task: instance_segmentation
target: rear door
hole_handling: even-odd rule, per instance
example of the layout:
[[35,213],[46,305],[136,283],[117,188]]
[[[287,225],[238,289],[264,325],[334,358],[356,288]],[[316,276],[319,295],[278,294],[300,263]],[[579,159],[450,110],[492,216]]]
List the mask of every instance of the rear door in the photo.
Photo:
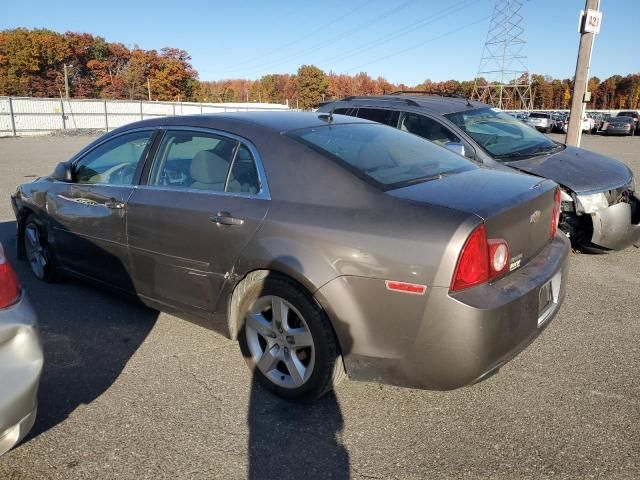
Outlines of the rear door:
[[126,203],[132,192],[142,169],[143,161],[149,150],[155,130],[146,129],[125,133],[109,138],[88,152],[74,163],[73,183],[57,182],[49,191],[47,202],[57,261],[63,267],[94,278],[127,291],[133,291],[126,237]]
[[140,186],[136,188],[128,203],[128,229],[129,246],[137,292],[156,301],[198,313],[212,311],[224,282],[232,272],[234,263],[266,215],[270,196],[257,150],[247,141],[222,132],[175,128],[164,132],[152,164],[148,167]]

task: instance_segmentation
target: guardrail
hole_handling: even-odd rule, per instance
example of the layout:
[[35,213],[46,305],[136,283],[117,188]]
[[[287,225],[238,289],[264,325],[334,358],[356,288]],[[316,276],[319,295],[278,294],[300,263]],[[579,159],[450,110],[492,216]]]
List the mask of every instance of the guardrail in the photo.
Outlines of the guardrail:
[[44,134],[59,130],[70,130],[85,129],[109,131],[131,122],[155,117],[238,111],[274,110],[288,110],[288,106],[277,104],[235,103],[158,102],[126,100],[70,99],[24,97],[0,97],[0,136],[10,136]]

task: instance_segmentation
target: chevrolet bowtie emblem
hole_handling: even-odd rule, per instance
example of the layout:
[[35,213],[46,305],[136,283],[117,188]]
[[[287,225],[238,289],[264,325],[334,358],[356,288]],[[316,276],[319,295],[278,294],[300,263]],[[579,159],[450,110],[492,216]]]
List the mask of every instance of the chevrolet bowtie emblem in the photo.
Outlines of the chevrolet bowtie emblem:
[[537,210],[533,212],[530,217],[530,223],[535,223],[540,219],[541,215],[541,211]]

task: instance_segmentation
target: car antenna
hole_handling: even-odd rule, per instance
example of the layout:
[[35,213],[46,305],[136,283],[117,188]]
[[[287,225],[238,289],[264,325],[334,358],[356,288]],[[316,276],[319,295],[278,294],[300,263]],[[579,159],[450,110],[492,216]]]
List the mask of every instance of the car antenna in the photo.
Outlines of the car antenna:
[[326,120],[328,124],[331,124],[333,121],[333,113],[335,109],[333,106],[328,114],[324,113],[320,114],[319,117],[321,119]]

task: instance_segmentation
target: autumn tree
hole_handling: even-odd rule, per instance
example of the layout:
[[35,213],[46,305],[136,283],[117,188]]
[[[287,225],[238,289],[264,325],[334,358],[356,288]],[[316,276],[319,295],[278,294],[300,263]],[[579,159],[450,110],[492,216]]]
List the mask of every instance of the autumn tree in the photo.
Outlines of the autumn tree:
[[315,66],[311,65],[303,65],[298,69],[297,76],[297,96],[299,100],[299,107],[306,110],[317,107],[322,100],[327,88],[328,84],[327,76],[322,70]]

